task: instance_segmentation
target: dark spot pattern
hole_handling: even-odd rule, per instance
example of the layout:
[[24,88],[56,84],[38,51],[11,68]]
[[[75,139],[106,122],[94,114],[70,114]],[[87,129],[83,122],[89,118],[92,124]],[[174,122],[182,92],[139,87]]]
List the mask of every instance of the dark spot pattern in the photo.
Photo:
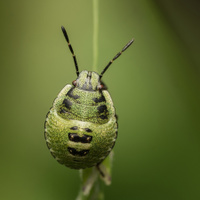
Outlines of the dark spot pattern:
[[63,103],[66,108],[71,109],[72,102],[67,99],[64,99]]
[[92,132],[92,130],[88,128],[85,128],[85,131],[88,132]]
[[83,135],[81,138],[78,134],[74,133],[69,133],[68,136],[69,140],[74,142],[89,143],[92,141],[92,136],[87,135]]
[[68,149],[69,153],[75,156],[82,156],[80,157],[85,156],[89,153],[89,150],[84,150],[78,151],[74,148],[68,147]]
[[105,102],[106,101],[104,96],[102,95],[98,98],[93,98],[93,101],[96,103]]
[[76,126],[72,127],[69,129],[74,130],[78,130],[78,127]]
[[100,115],[99,117],[102,119],[107,119],[109,118],[105,115]]
[[101,106],[97,107],[99,113],[101,113],[105,112],[106,114],[107,110],[107,106],[105,105],[99,105]]
[[78,95],[74,95],[73,92],[74,88],[71,88],[66,95],[67,96],[72,97],[70,98],[77,99],[81,97]]

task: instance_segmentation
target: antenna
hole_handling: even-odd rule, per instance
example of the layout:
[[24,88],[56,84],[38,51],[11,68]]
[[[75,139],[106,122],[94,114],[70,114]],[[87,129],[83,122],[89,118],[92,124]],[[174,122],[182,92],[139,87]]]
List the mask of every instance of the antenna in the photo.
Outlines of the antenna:
[[75,66],[76,70],[77,77],[78,75],[79,77],[79,71],[77,62],[76,57],[74,53],[73,49],[69,41],[69,39],[66,31],[64,27],[62,25],[61,27],[62,31],[66,40],[68,44],[68,46],[72,54]]
[[100,79],[101,79],[103,75],[109,67],[114,61],[115,60],[130,46],[134,41],[134,39],[133,39],[129,41],[123,48],[120,52],[115,55],[115,56],[107,65],[103,70],[100,75]]

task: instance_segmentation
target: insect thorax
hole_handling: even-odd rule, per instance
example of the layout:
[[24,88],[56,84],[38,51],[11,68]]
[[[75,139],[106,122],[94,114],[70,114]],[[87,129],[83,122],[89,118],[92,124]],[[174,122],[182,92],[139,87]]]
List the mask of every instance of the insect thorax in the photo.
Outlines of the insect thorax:
[[101,90],[91,91],[80,89],[76,87],[72,87],[67,93],[62,101],[58,106],[57,104],[57,112],[59,116],[65,119],[71,120],[75,120],[91,122],[101,124],[107,123],[109,119],[109,111],[108,109],[106,100]]

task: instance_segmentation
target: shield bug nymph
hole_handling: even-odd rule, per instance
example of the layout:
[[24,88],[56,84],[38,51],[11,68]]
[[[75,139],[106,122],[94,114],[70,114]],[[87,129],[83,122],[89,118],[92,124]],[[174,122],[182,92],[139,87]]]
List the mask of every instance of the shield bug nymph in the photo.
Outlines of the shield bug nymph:
[[117,136],[117,120],[114,106],[110,95],[103,85],[101,79],[103,75],[113,62],[115,60],[133,43],[133,39],[125,45],[123,49],[118,53],[114,57],[103,70],[100,75],[98,73],[91,71],[83,71],[79,73],[79,70],[76,57],[70,42],[66,31],[64,27],[62,27],[62,31],[72,54],[75,66],[77,77],[72,83],[72,85],[68,84],[63,88],[54,101],[52,107],[47,115],[45,123],[45,137],[48,148],[55,159],[60,163],[70,168],[77,169],[81,169],[99,165],[109,154],[114,146]]

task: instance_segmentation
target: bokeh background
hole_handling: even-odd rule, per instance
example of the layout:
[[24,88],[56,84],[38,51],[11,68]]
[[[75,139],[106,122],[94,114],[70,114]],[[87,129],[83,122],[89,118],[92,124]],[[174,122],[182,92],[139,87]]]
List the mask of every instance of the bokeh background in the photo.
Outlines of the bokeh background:
[[[198,0],[187,1],[183,0],[125,0],[121,1],[109,0],[100,0],[99,9],[99,52],[98,73],[102,70],[112,57],[134,36],[135,42],[111,67],[102,78],[108,87],[113,99],[119,119],[119,135],[115,149],[112,185],[105,188],[106,199],[169,200],[195,200],[200,199],[200,128],[199,124],[200,80],[200,44],[199,40],[200,30],[200,4]],[[0,175],[0,199],[5,200],[15,199],[38,200],[74,200],[78,193],[80,184],[78,171],[69,169],[57,163],[50,154],[46,146],[43,134],[45,117],[55,97],[65,84],[70,83],[76,78],[73,60],[59,26],[64,25],[67,30],[78,60],[80,70],[87,69],[92,71],[93,53],[92,45],[93,29],[93,23],[92,0],[63,1],[40,0],[8,0],[0,2],[0,64],[1,109],[0,114],[0,150],[1,154]]]

